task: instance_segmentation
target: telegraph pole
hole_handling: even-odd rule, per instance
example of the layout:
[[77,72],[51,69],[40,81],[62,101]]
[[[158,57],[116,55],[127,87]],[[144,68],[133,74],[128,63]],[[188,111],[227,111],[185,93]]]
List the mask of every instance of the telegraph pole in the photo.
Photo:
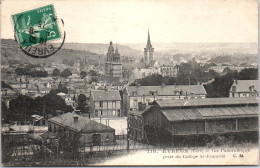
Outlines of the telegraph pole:
[[129,114],[127,117],[127,153],[129,153]]

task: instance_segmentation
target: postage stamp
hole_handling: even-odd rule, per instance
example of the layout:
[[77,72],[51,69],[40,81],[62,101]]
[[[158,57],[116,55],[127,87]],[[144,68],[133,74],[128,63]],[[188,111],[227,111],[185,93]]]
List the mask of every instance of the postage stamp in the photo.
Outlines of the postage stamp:
[[52,5],[49,5],[42,7],[24,12],[13,15],[12,14],[12,19],[15,26],[15,32],[17,35],[17,40],[19,45],[23,48],[34,45],[38,44],[45,43],[48,41],[61,38],[61,36],[58,25],[54,10],[54,6]]
[[50,4],[42,7],[30,10],[16,14],[12,15],[12,19],[14,27],[14,36],[19,46],[21,51],[27,55],[36,58],[46,58],[54,54],[61,49],[65,41],[66,34],[64,30],[61,34],[61,28],[63,31],[64,22],[61,18],[62,25],[60,25],[55,12],[54,5]]

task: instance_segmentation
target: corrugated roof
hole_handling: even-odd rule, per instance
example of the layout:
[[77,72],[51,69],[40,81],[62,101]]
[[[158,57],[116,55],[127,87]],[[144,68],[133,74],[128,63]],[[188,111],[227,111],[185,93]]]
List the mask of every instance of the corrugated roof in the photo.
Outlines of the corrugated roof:
[[120,94],[118,90],[110,90],[106,91],[102,90],[92,90],[91,93],[92,96],[94,101],[112,101],[121,100],[121,98]]
[[205,95],[207,94],[205,90],[203,85],[166,85],[164,86],[127,86],[126,88],[128,92],[129,95],[132,95],[132,92],[136,91],[139,96],[147,95],[151,95],[150,92],[153,91],[157,91],[157,95],[176,95],[176,91],[182,91],[182,95],[186,95],[186,92],[189,96],[191,93],[196,94],[200,94]]
[[188,109],[176,109],[162,110],[162,112],[169,121],[174,121],[191,120],[195,120],[202,119],[202,116],[198,113],[196,109],[192,109],[190,108]]
[[213,119],[232,118],[247,117],[258,116],[258,106],[245,106],[243,107],[219,107],[209,108],[211,107],[203,108],[193,108],[173,109],[167,109],[161,110],[161,111],[169,121],[177,121],[192,120],[209,119]]
[[[249,87],[254,86],[254,90],[259,91],[258,84],[258,80],[239,80],[235,80],[232,86],[237,86],[236,87],[236,92],[248,92],[250,91]],[[232,87],[231,88],[230,92],[231,90],[232,92]],[[235,82],[237,81],[237,83]]]
[[258,106],[243,106],[241,107],[227,107],[209,108],[197,108],[198,111],[202,116],[207,118],[212,117],[216,117],[220,116],[224,117],[235,116],[258,115]]
[[[48,121],[64,126],[68,127],[73,130],[79,132],[81,131],[86,132],[92,132],[109,131],[113,131],[114,129],[110,127],[97,122],[84,117],[80,116],[76,114],[69,113],[65,113],[65,114],[55,117],[49,119]],[[78,117],[78,121],[76,122],[74,122],[74,117]]]
[[257,104],[259,100],[257,99],[259,98],[251,97],[230,97],[227,98],[215,98],[191,99],[187,99],[181,100],[181,99],[163,100],[156,100],[156,102],[161,108],[178,107],[182,107],[199,106],[212,106],[231,105],[250,104]]

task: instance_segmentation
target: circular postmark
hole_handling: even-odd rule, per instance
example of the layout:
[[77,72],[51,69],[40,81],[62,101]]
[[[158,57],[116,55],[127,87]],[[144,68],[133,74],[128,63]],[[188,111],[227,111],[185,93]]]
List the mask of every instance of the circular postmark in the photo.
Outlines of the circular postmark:
[[[58,21],[55,15],[54,7],[53,5],[50,5],[32,10],[17,14],[12,16],[12,18],[14,25],[14,36],[15,40],[18,44],[22,52],[26,53],[25,54],[34,58],[46,58],[54,54],[60,50],[65,42],[66,32],[61,33],[59,28]],[[62,28],[64,28],[64,22],[61,18]]]

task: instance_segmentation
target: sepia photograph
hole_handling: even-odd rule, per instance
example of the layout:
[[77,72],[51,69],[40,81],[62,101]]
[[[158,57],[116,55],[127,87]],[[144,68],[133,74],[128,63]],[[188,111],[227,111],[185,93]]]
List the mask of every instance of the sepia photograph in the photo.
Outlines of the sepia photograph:
[[259,165],[259,127],[258,48],[258,0],[252,0],[103,0],[96,1],[88,0],[3,0],[0,2],[1,10],[0,48],[1,58],[1,166],[13,167],[102,166],[178,166]]

